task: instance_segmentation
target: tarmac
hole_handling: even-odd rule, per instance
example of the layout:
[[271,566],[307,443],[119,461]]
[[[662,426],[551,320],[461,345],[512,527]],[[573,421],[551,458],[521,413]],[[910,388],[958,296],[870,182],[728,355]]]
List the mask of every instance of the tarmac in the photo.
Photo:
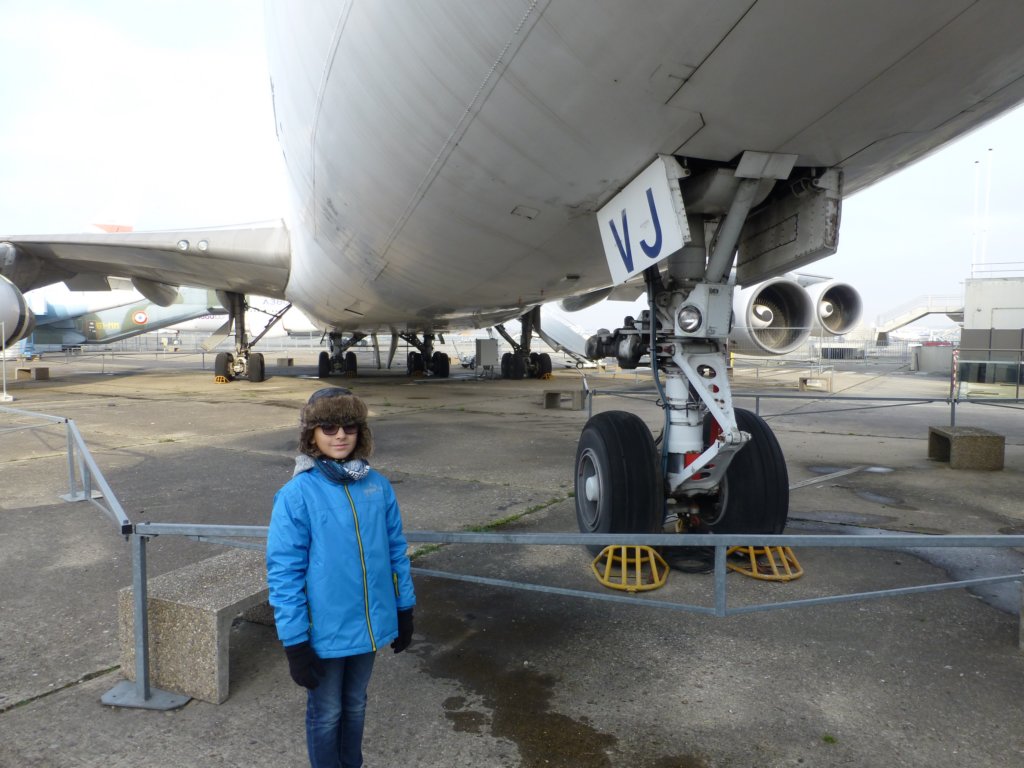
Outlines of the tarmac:
[[[380,652],[371,686],[364,748],[367,767],[550,766],[665,768],[963,766],[1001,768],[1024,765],[1024,656],[1019,645],[1019,588],[951,590],[721,618],[417,576],[416,634],[407,653]],[[116,593],[131,581],[130,549],[112,522],[92,504],[60,501],[67,488],[64,427],[9,431],[27,419],[0,412],[0,766],[304,766],[304,692],[292,683],[274,628],[240,621],[232,629],[230,698],[219,706],[195,700],[169,713],[108,707],[99,698],[119,682]],[[266,382],[215,384],[207,361],[183,353],[49,359],[50,380],[12,382],[14,363],[6,363],[10,407],[73,419],[131,520],[266,525],[274,491],[290,478],[299,407],[316,388],[315,351],[293,353],[296,365],[278,369],[270,356]],[[359,377],[336,380],[368,401],[377,449],[373,462],[395,485],[407,531],[477,529],[521,532],[576,532],[572,482],[575,445],[587,412],[543,409],[543,389],[579,387],[581,372],[560,369],[552,382],[490,380],[456,367],[450,380],[409,380],[403,372],[375,370],[361,357]],[[950,405],[764,398],[756,404],[782,443],[792,484],[789,532],[1024,534],[1024,413],[1011,407],[959,405],[955,421],[1006,435],[1003,471],[956,470],[927,458],[928,425],[949,425]],[[1020,571],[1024,558],[1018,550],[795,549],[805,576],[782,584],[728,575],[730,606],[860,592]],[[459,546],[419,549],[416,567],[606,593],[589,572],[590,556],[582,547]],[[847,396],[944,398],[948,380],[866,362],[835,373],[834,391]],[[642,372],[587,373],[595,410],[632,409],[658,430],[661,418]],[[733,384],[739,406],[754,408],[749,392],[796,396],[799,370],[783,367],[737,369]],[[220,553],[221,546],[161,535],[148,544],[150,577]],[[712,576],[673,572],[666,586],[645,596],[668,603],[712,604]]]

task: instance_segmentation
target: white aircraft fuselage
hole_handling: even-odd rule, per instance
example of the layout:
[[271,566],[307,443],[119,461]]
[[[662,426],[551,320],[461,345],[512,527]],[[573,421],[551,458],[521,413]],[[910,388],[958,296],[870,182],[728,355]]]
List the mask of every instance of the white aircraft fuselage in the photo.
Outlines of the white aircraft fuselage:
[[616,0],[569,0],[387,4],[341,0],[310,2],[300,14],[292,4],[272,0],[267,5],[268,46],[278,135],[287,163],[293,207],[287,220],[293,257],[285,295],[308,314],[340,329],[482,327],[518,315],[532,305],[605,287],[611,282],[594,213],[659,153],[687,159],[695,167],[731,163],[747,150],[797,155],[796,166],[842,170],[844,196],[869,185],[1024,98],[1024,49],[1017,32],[1024,27],[1024,6],[1004,1],[924,0],[823,3],[816,0],[740,0],[627,3]]

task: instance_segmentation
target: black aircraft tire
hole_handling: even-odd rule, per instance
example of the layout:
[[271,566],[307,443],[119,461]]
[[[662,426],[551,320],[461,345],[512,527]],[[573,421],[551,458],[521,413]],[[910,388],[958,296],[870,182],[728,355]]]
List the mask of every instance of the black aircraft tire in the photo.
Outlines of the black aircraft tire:
[[502,355],[500,362],[501,378],[506,379],[511,378],[511,361],[513,356],[512,353],[507,352]]
[[526,376],[527,360],[523,355],[518,354],[514,354],[511,358],[509,366],[509,378],[516,380],[521,380]]
[[349,376],[355,376],[357,372],[357,359],[356,354],[352,351],[347,351],[344,358],[345,362],[345,374]]
[[[579,529],[582,533],[611,533],[615,532],[644,533],[659,531],[663,520],[663,488],[659,456],[649,429],[641,419],[630,412],[609,411],[592,416],[585,425],[577,445],[574,482],[576,515]],[[596,553],[604,547],[591,547]]]
[[551,374],[553,370],[551,356],[547,353],[541,353],[539,356],[539,374],[538,379]]
[[233,379],[232,366],[234,359],[232,354],[225,352],[221,352],[216,355],[215,360],[215,378],[223,377],[229,381]]
[[[773,432],[763,419],[751,411],[737,408],[735,412],[739,429],[751,433],[751,439],[733,458],[726,472],[720,493],[715,499],[713,509],[708,510],[708,518],[721,518],[708,525],[709,530],[718,533],[782,534],[787,521],[789,497],[788,471],[781,448]],[[723,503],[725,512],[721,514]]]
[[248,378],[250,382],[255,383],[263,382],[265,379],[265,361],[262,353],[250,353],[248,361]]
[[435,351],[432,356],[432,371],[435,376],[441,378],[448,378],[450,374],[450,359],[448,355],[439,351]]
[[330,376],[331,368],[331,359],[330,354],[326,351],[320,351],[318,358],[318,378],[327,378]]

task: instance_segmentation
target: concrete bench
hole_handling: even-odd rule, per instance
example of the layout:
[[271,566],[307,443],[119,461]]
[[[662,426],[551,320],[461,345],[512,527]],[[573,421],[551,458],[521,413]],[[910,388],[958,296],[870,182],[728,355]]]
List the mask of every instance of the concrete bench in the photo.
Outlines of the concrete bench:
[[[241,615],[248,620],[268,624],[274,623],[269,605],[264,553],[255,550],[233,549],[224,553],[185,567],[148,579],[147,586],[150,679],[152,686],[216,704],[228,698],[230,629],[234,619]],[[126,587],[119,591],[119,640],[122,671],[128,680],[135,679],[134,612],[132,588]]]
[[583,410],[586,396],[585,392],[581,389],[575,389],[571,390],[544,390],[544,396],[543,407],[546,409],[556,409],[561,408],[563,399],[568,399],[571,410]]
[[15,380],[49,380],[49,371],[48,367],[43,367],[20,367],[16,368]]
[[1005,436],[978,427],[962,426],[953,427],[931,426],[929,430],[928,449],[928,459],[950,463],[950,469],[1000,470],[1004,467]]

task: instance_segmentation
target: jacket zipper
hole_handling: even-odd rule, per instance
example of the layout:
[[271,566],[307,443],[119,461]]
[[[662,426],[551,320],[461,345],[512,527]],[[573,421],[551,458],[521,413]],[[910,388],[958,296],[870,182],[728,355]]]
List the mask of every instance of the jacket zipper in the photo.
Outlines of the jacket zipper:
[[365,617],[373,651],[376,652],[377,650],[370,614],[368,587],[368,580],[358,517],[356,506],[347,486],[344,489],[349,501],[355,525],[355,530],[360,557],[360,563],[362,571],[363,582],[364,602]]

